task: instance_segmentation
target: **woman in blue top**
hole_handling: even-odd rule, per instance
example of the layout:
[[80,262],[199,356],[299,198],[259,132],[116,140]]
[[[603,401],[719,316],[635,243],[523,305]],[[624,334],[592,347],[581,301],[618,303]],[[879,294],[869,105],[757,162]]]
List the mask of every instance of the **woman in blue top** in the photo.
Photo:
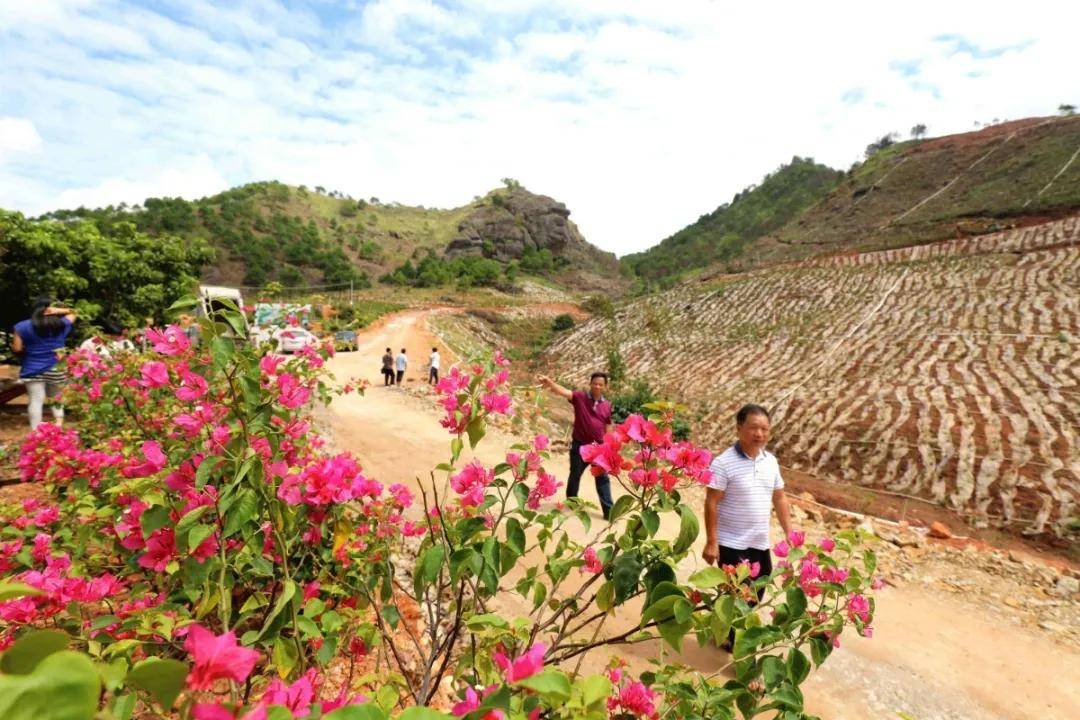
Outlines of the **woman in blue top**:
[[[58,359],[56,351],[62,349],[76,319],[75,312],[67,308],[53,307],[53,299],[43,295],[36,300],[31,317],[16,324],[12,347],[15,353],[22,355],[20,378],[26,387],[29,398],[28,410],[31,429],[35,429],[42,420],[43,408],[46,396],[52,399],[58,396],[66,383],[65,371],[57,367]],[[57,425],[62,425],[64,414],[63,406],[54,401],[51,406],[54,419]]]

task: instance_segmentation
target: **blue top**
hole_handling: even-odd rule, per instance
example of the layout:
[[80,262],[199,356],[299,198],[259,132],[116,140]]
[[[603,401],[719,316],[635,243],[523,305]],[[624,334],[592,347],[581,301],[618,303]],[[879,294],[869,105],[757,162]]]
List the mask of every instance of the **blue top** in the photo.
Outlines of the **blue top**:
[[20,377],[24,378],[38,375],[47,371],[54,367],[59,360],[55,351],[64,347],[66,339],[72,330],[72,323],[67,317],[63,317],[64,327],[62,331],[53,337],[41,337],[37,335],[29,319],[21,321],[15,325],[15,331],[23,341],[24,349]]

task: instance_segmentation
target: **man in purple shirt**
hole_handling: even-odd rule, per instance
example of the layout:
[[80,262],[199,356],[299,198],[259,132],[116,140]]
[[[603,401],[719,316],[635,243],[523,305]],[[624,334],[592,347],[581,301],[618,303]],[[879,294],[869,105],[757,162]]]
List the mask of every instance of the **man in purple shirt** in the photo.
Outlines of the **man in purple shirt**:
[[[539,376],[540,383],[556,394],[567,399],[574,407],[574,420],[570,453],[570,472],[567,485],[567,497],[577,497],[580,479],[588,464],[581,458],[580,449],[583,445],[602,442],[607,427],[611,422],[611,403],[602,396],[607,386],[608,376],[602,372],[596,372],[591,375],[589,394],[579,390],[572,391],[560,385],[547,376]],[[613,503],[608,475],[604,474],[595,478],[597,491],[603,516],[607,520]]]

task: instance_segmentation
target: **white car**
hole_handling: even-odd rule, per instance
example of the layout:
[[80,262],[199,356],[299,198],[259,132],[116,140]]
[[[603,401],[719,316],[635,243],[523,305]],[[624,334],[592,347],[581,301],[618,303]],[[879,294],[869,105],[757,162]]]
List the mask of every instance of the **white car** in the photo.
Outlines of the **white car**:
[[272,337],[277,343],[277,352],[288,353],[296,352],[309,345],[314,345],[319,343],[318,338],[312,333],[306,329],[294,327],[280,329],[274,332]]

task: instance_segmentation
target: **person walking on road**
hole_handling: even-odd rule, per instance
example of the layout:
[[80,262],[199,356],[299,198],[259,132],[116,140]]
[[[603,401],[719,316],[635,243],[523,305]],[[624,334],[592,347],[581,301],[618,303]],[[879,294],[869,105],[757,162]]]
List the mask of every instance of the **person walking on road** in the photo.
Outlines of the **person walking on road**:
[[[580,450],[583,445],[602,442],[606,431],[611,422],[611,403],[603,396],[607,387],[608,375],[602,372],[596,372],[591,375],[589,393],[579,390],[571,391],[544,375],[539,376],[540,383],[556,394],[568,400],[574,408],[574,417],[570,455],[570,472],[567,484],[567,497],[577,497],[579,489],[580,479],[588,464],[580,455]],[[610,486],[610,479],[606,473],[594,478],[603,517],[607,519],[613,504]]]
[[68,308],[54,307],[52,298],[41,296],[36,301],[30,318],[15,324],[12,345],[13,352],[22,356],[20,378],[27,390],[29,423],[33,431],[42,421],[44,402],[47,396],[52,401],[51,409],[55,424],[63,425],[64,409],[57,399],[67,381],[65,372],[57,366],[59,358],[55,352],[63,348],[77,318],[76,312]]
[[[770,437],[770,419],[767,410],[760,405],[746,404],[736,414],[737,441],[713,459],[710,466],[711,476],[707,489],[704,508],[706,540],[702,556],[707,563],[734,566],[744,562],[759,569],[754,575],[768,576],[772,571],[770,548],[770,517],[774,508],[786,538],[791,533],[790,508],[784,490],[784,483],[776,457],[764,448]],[[733,634],[724,648],[730,650]],[[759,601],[763,593],[762,588],[757,591]]]
[[395,359],[396,379],[396,383],[400,386],[403,382],[404,374],[408,364],[408,361],[405,348],[401,348],[400,352]]
[[394,385],[395,376],[394,371],[394,358],[390,348],[388,347],[382,357],[382,373],[384,377],[384,386],[390,386]]
[[437,347],[433,347],[429,360],[429,373],[428,382],[431,386],[437,384],[439,379],[440,357]]

